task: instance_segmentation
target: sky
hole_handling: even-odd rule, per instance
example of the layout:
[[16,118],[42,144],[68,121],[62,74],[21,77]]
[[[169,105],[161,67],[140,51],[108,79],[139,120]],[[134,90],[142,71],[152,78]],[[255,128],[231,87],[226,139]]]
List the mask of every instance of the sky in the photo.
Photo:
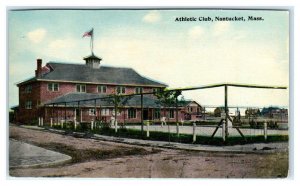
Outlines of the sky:
[[[102,66],[129,67],[134,69],[143,76],[168,84],[170,88],[200,86],[227,82],[266,85],[277,85],[289,87],[289,11],[237,10],[32,10],[30,11],[8,11],[9,99],[9,106],[18,105],[18,89],[15,84],[34,76],[37,58],[43,59],[43,65],[50,61],[84,64],[83,57],[90,55],[90,38],[81,38],[84,33],[94,27],[94,54],[103,58]],[[228,104],[234,106],[256,106],[260,107],[274,105],[289,107],[289,90],[270,90],[237,88],[229,87]],[[204,105],[224,105],[224,88],[210,89],[184,92],[185,99],[193,99]],[[246,21],[238,22],[234,21],[182,22],[176,22],[175,17],[203,17],[228,16],[226,17],[242,16],[246,19],[250,16],[263,17],[264,21]]]

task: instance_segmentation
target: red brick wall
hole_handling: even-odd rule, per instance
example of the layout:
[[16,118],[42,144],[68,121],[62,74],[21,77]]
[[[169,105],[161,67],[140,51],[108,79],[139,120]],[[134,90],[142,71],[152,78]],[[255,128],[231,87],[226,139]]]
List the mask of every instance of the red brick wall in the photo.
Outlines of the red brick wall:
[[41,97],[41,101],[42,103],[53,99],[66,94],[68,93],[75,92],[76,90],[76,86],[75,84],[67,83],[59,83],[59,90],[57,91],[49,91],[48,88],[48,83],[51,83],[49,82],[41,82],[40,87],[41,85],[41,92],[40,90]]
[[[65,113],[66,115],[66,119],[69,121],[73,121],[75,116],[75,111],[74,113],[75,108],[72,108],[54,107],[53,112],[51,107],[47,107],[49,108],[46,108],[45,115],[43,115],[45,124],[46,123],[50,123],[50,118],[53,118],[53,122],[55,123],[60,122],[60,121],[65,119]],[[141,119],[141,114],[140,109],[137,109],[136,116],[136,118],[128,118],[128,110],[121,109],[120,111],[120,115],[117,116],[118,123],[123,123],[124,121],[124,114],[125,116],[125,122],[128,123],[140,123]],[[80,114],[76,117],[77,121],[80,121],[80,117],[82,116],[82,122],[90,122],[93,120],[95,120],[95,116],[89,115],[89,108],[81,108],[82,115]],[[97,110],[96,120],[99,120],[99,118],[105,118],[106,122],[110,122],[112,114],[113,108],[109,108],[109,114],[108,116],[104,116],[100,114],[100,110],[98,107]],[[174,118],[167,118],[168,123],[169,122],[175,122],[176,120],[176,113],[174,113]],[[178,118],[179,122],[183,116],[179,110],[178,114]],[[161,110],[161,117],[164,116],[164,110]],[[152,109],[149,109],[149,115],[152,115]],[[154,119],[155,122],[160,122],[160,118],[158,119]]]
[[[50,82],[41,82],[41,102],[45,102],[53,99],[68,93],[75,92],[76,92],[76,83],[59,83],[59,91],[48,91],[48,83]],[[86,84],[86,92],[89,93],[98,93],[98,85],[94,84]],[[107,85],[106,92],[105,94],[114,94],[115,92],[116,86],[114,85]],[[135,88],[137,87],[129,86],[125,86],[126,88],[126,94],[130,94],[135,93]],[[152,92],[154,88],[146,87],[142,90],[145,92]]]
[[[26,84],[28,85],[23,85],[19,86],[19,110],[17,114],[18,114],[18,122],[22,122],[23,123],[27,122],[31,122],[38,117],[39,112],[38,111],[38,106],[40,103],[40,83],[38,82],[34,82],[30,83]],[[32,109],[26,109],[25,106],[26,101],[32,101]],[[32,90],[31,93],[27,93],[25,92],[25,88],[30,85],[32,86]]]
[[[59,91],[48,91],[48,83],[53,83],[51,82],[33,82],[25,85],[20,85],[19,90],[19,111],[17,115],[19,122],[26,123],[30,122],[33,120],[37,120],[38,117],[44,115],[43,110],[39,109],[39,105],[45,102],[66,94],[73,92],[76,92],[76,83],[65,83],[59,82]],[[94,84],[87,84],[86,89],[87,93],[98,93],[98,85]],[[115,85],[107,85],[106,94],[114,94],[116,87]],[[135,93],[135,86],[126,86],[126,94]],[[32,101],[32,109],[25,109],[25,101]],[[32,86],[32,93],[25,93],[25,88],[28,84]],[[143,88],[143,92],[152,92],[154,88],[147,87]],[[91,120],[91,117],[85,114],[83,120]],[[138,115],[136,120],[139,121],[140,115],[136,114]],[[136,121],[133,118],[132,121]],[[126,117],[127,119],[127,112]],[[122,117],[123,120],[123,114]]]

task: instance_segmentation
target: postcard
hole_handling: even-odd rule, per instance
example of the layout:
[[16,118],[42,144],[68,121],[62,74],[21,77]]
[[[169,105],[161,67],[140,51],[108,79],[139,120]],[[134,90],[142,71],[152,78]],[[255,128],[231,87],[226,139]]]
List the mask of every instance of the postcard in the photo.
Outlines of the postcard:
[[66,9],[24,9],[20,8],[7,10],[8,20],[9,112],[9,177],[118,178],[285,178],[289,176],[289,130],[291,125],[289,116],[290,13],[290,9],[205,9],[198,8]]

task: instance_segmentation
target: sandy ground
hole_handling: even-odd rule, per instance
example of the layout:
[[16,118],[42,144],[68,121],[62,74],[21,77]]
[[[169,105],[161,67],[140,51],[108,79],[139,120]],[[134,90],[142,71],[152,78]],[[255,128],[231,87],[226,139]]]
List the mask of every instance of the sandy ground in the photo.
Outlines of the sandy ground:
[[288,173],[288,154],[283,152],[279,153],[265,154],[247,154],[199,152],[156,148],[131,145],[81,138],[77,138],[69,136],[34,130],[21,128],[14,126],[10,126],[10,138],[16,139],[49,149],[58,151],[69,155],[73,158],[72,162],[62,165],[48,167],[32,168],[15,168],[9,170],[10,176],[21,177],[111,177],[156,178],[255,178],[286,177]]

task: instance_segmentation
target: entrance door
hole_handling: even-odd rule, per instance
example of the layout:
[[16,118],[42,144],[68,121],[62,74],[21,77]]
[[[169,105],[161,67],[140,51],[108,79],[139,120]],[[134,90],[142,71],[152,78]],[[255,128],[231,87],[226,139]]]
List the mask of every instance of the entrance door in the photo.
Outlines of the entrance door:
[[143,112],[143,120],[148,120],[149,119],[148,114],[148,109],[144,109]]
[[75,110],[76,114],[76,118],[78,118],[80,113],[79,114],[79,109],[77,107]]

